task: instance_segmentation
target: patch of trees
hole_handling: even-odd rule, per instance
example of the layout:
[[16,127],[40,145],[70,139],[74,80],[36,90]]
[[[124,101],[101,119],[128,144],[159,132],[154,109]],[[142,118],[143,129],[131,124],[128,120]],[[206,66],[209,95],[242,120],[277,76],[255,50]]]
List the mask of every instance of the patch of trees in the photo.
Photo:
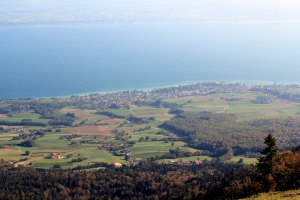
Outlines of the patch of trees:
[[49,125],[54,126],[62,126],[60,125],[67,126],[73,126],[73,122],[76,120],[72,117],[66,116],[58,116],[54,118],[48,122]]
[[[270,94],[274,96],[278,99],[282,99],[295,102],[300,102],[300,93],[293,93],[282,91],[282,89],[280,88],[271,88],[265,87],[259,88],[261,87],[255,87],[257,88],[252,88],[251,91],[258,91],[262,92],[266,94]],[[298,86],[288,85],[287,84],[286,88],[298,88]]]
[[181,139],[187,142],[190,147],[202,150],[206,150],[214,153],[213,156],[223,158],[229,158],[233,155],[238,155],[252,152],[255,153],[262,149],[265,136],[270,133],[274,134],[274,137],[278,138],[278,149],[281,150],[291,149],[293,146],[297,146],[300,142],[300,117],[289,117],[285,119],[273,119],[257,120],[246,122],[237,122],[237,116],[230,114],[220,113],[201,112],[197,114],[193,114],[185,113],[177,115],[169,121],[163,122],[162,127],[167,129],[179,135]]
[[172,109],[167,112],[170,114],[179,114],[184,113],[184,111],[180,109]]
[[126,119],[132,123],[137,124],[147,124],[148,123],[148,119],[146,118],[140,118],[135,116],[134,117],[131,113]]
[[68,112],[64,115],[72,118],[76,118],[75,114],[74,113],[70,113]]
[[25,133],[21,133],[17,136],[12,137],[12,140],[34,140],[38,139],[42,137],[44,137],[44,133],[41,131],[35,131],[31,132],[29,134]]
[[12,122],[4,120],[1,120],[0,123],[0,125],[11,126],[44,126],[48,125],[46,123],[38,122],[26,121],[16,122]]
[[77,162],[81,162],[88,159],[86,158],[88,157],[80,157],[78,158],[72,159],[71,162],[73,163]]
[[26,140],[19,143],[21,144],[17,144],[20,146],[27,147],[35,147],[35,141],[33,140]]
[[0,107],[0,114],[10,114],[12,112],[10,108],[11,107]]
[[100,144],[101,142],[100,141],[92,140],[82,140],[81,139],[80,144]]
[[125,116],[123,115],[119,115],[109,111],[99,111],[95,112],[95,114],[109,116],[107,117],[114,118],[118,118],[125,119]]
[[198,156],[205,155],[210,156],[213,154],[207,151],[195,151],[197,152],[184,151],[178,148],[176,149],[171,149],[168,151],[170,152],[163,155],[152,157],[147,158],[146,160],[151,161],[159,160],[164,159],[174,159],[187,157]]
[[233,98],[229,98],[221,97],[219,98],[226,101],[240,101],[244,98],[235,98],[237,97]]
[[157,108],[161,108],[162,107],[164,108],[177,109],[179,105],[176,103],[167,102],[163,101],[160,99],[159,99],[155,101],[142,101],[138,100],[134,102],[135,105],[140,106],[149,106]]
[[70,140],[76,138],[82,137],[82,135],[75,134],[72,134],[68,135],[64,135],[59,137],[59,139],[66,139]]
[[274,101],[272,99],[274,98],[269,95],[265,95],[267,96],[259,96],[255,99],[257,100],[252,100],[252,103],[257,104],[270,104]]

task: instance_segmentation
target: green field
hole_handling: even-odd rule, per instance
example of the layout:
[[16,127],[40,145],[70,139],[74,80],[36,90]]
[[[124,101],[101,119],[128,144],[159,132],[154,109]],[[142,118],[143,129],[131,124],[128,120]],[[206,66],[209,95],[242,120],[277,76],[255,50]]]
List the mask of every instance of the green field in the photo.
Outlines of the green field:
[[[132,141],[137,141],[142,137],[144,138],[149,137],[149,141],[137,142],[133,147],[128,148],[132,152],[129,159],[153,157],[162,155],[168,153],[169,149],[174,149],[178,147],[183,150],[194,152],[197,150],[187,147],[185,142],[178,141],[172,146],[170,140],[168,144],[163,141],[166,136],[155,134],[159,131],[166,131],[158,127],[164,121],[171,119],[174,115],[168,114],[169,108],[157,108],[146,106],[139,107],[134,105],[130,105],[131,109],[104,109],[107,111],[120,115],[127,116],[131,114],[137,117],[146,118],[154,117],[155,121],[150,121],[146,124],[126,124],[120,125],[126,120],[122,119],[111,119],[106,116],[94,114],[96,110],[82,110],[71,107],[66,108],[54,112],[54,116],[63,115],[68,112],[74,113],[77,118],[76,124],[84,120],[87,128],[91,133],[82,131],[87,135],[94,134],[94,129],[88,127],[96,126],[103,127],[102,131],[106,129],[105,142],[119,143],[121,141],[113,139],[114,133],[110,135],[109,131],[117,130],[119,132],[125,131],[127,140]],[[21,155],[27,150],[31,151],[30,161],[34,167],[50,167],[59,162],[64,168],[80,165],[85,165],[91,162],[118,162],[125,163],[124,156],[116,157],[106,150],[97,150],[97,144],[70,145],[72,141],[79,141],[86,138],[76,138],[71,140],[59,139],[60,136],[77,133],[83,130],[72,128],[61,128],[62,132],[54,132],[56,128],[52,127],[53,132],[46,132],[44,137],[36,140],[36,147],[32,148],[18,147],[10,148],[7,150],[0,149],[0,158],[7,160],[18,160],[27,156]],[[191,96],[180,98],[164,100],[168,102],[177,103],[180,109],[190,113],[197,113],[201,111],[207,111],[221,113],[226,112],[236,114],[239,121],[274,118],[278,117],[297,116],[300,111],[300,103],[294,103],[287,101],[275,101],[270,104],[254,104],[250,102],[263,93],[252,92],[248,92],[243,94],[235,93],[216,94],[204,96]],[[78,154],[89,159],[79,163],[70,163],[71,159],[45,159],[44,156],[52,152],[60,152],[63,154],[73,152],[75,158]],[[40,115],[28,110],[27,112],[12,114],[12,117],[4,120],[19,122],[23,119],[31,119],[36,122],[42,122],[47,123],[48,119],[39,119]],[[17,144],[21,141],[14,140],[14,141],[9,140],[14,136],[18,136],[19,132],[9,132],[5,133],[0,133],[0,145],[9,144]],[[247,158],[243,156],[236,156],[225,162],[238,162],[241,157],[246,164],[255,163],[256,158]],[[191,159],[212,159],[209,157],[197,156],[199,157],[182,158],[182,160]],[[45,129],[50,127],[24,127],[29,130]],[[141,131],[139,130],[151,125],[151,130]],[[241,98],[237,101],[228,101],[223,99],[232,99],[234,98]],[[154,137],[161,141],[151,141]],[[168,162],[166,159],[159,162]],[[103,133],[100,130],[99,134]]]
[[32,119],[33,122],[41,122],[46,123],[50,120],[48,119],[39,119],[40,115],[35,113],[32,111],[29,111],[21,113],[16,113],[12,114],[12,117],[3,119],[6,121],[15,122],[21,122],[23,118],[24,119]]
[[139,117],[143,117],[147,118],[154,117],[157,121],[162,122],[166,121],[173,117],[175,115],[169,114],[168,113],[169,109],[167,108],[157,108],[145,106],[141,107],[135,106],[131,106],[132,108],[132,114],[135,116]]
[[237,163],[241,158],[243,159],[243,163],[246,164],[253,164],[257,163],[257,158],[250,158],[243,156],[235,156],[229,160],[225,161],[225,163]]
[[159,160],[159,163],[169,163],[171,161],[177,162],[180,161],[184,161],[182,162],[189,161],[204,160],[211,161],[212,159],[212,157],[206,156],[193,156],[189,157],[180,158],[172,159],[163,159]]
[[[196,96],[173,99],[166,100],[166,101],[175,103],[175,102],[182,105],[180,109],[190,113],[197,113],[201,111],[218,112],[216,113],[226,112],[234,114],[238,116],[238,121],[246,121],[258,119],[263,119],[280,117],[297,116],[297,114],[300,110],[299,104],[291,102],[285,101],[275,101],[270,104],[255,104],[250,101],[253,100],[258,96],[264,95],[261,93],[251,93],[249,92],[244,94],[231,93],[225,94],[217,94],[205,96]],[[239,101],[228,101],[220,99],[220,97],[227,98],[243,98]],[[186,103],[191,99],[192,103]]]
[[173,147],[171,144],[171,142],[167,143],[166,143],[163,141],[150,141],[148,142],[139,142],[133,147],[128,148],[132,153],[133,154],[137,154],[137,153],[141,154],[144,152],[154,152],[165,151],[169,151],[169,149],[175,149],[178,147],[184,147],[185,145],[185,143],[180,141],[176,141]]

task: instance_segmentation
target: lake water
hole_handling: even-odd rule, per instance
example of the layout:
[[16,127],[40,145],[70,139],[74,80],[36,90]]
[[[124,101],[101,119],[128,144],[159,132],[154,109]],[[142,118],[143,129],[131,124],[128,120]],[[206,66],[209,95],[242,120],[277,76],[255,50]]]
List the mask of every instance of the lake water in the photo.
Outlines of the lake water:
[[74,94],[84,93],[114,91],[132,89],[153,88],[168,85],[175,85],[203,81],[238,81],[248,83],[258,81],[285,83],[299,83],[300,65],[300,22],[171,22],[167,23],[118,24],[59,26],[32,26],[0,27],[0,97],[11,98],[66,96]]

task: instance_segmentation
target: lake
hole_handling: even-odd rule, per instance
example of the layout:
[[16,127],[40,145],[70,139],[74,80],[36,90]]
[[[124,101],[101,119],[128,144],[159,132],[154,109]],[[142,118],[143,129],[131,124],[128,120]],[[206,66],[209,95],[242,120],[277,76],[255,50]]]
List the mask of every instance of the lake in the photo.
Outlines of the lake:
[[300,34],[300,22],[294,21],[282,22],[172,22],[129,24],[109,24],[62,26],[0,26],[0,65],[1,73],[0,98],[23,98],[30,97],[34,98],[60,96],[69,96],[74,94],[150,88],[207,81],[251,82],[260,81],[271,83],[299,83],[300,65],[300,42],[298,38]]

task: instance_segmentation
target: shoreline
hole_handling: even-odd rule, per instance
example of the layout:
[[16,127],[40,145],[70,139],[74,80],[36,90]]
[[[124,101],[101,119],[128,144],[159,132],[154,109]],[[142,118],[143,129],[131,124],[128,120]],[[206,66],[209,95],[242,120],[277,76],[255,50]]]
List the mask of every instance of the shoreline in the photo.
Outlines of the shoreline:
[[[99,91],[95,91],[79,93],[63,95],[46,97],[30,97],[33,99],[40,99],[61,98],[69,98],[72,96],[83,96],[93,94],[104,94],[121,92],[126,91],[140,90],[143,91],[151,91],[155,89],[165,88],[172,87],[177,87],[181,85],[186,85],[195,84],[203,82],[214,82],[218,83],[222,82],[231,83],[240,83],[244,84],[253,85],[259,83],[261,83],[267,85],[271,85],[275,83],[278,84],[290,85],[293,84],[300,84],[300,82],[288,81],[281,81],[277,82],[273,81],[255,80],[250,79],[247,79],[243,80],[212,80],[192,81],[185,81],[178,83],[162,85],[154,87],[149,87],[129,88],[111,90]],[[17,98],[12,98],[15,99],[19,99]]]

